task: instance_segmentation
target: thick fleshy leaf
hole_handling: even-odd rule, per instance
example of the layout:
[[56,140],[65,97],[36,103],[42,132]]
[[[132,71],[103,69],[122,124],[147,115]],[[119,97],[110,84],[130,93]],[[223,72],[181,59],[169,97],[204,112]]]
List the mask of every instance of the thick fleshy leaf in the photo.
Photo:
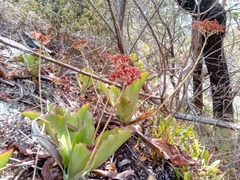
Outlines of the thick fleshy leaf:
[[100,136],[98,136],[95,140],[95,144],[96,146],[98,141],[98,145],[97,147],[98,149],[101,145],[103,141],[107,139],[109,135],[113,134],[117,134],[119,130],[119,128],[113,128],[115,129],[105,131],[102,135],[100,140],[99,141]]
[[32,75],[36,75],[38,73],[39,63],[38,61],[40,60],[39,58],[33,55],[26,53],[23,55],[23,62],[28,69],[29,71]]
[[[57,146],[58,144],[58,142],[56,138],[56,134],[54,130],[51,126],[47,121],[42,120],[37,122],[41,125],[43,125],[43,123],[45,124],[45,128],[48,134]],[[41,115],[42,114],[32,111],[25,111],[21,113],[23,116],[27,117],[32,120],[34,120],[40,117]]]
[[97,86],[97,90],[98,89],[103,92],[108,99],[111,105],[114,106],[115,106],[115,103],[120,93],[120,90],[116,87],[112,85],[111,86],[107,86],[107,85],[101,82],[98,82]]
[[85,121],[89,121],[87,120],[92,121],[93,121],[91,113],[89,113],[90,104],[86,104],[84,105],[77,111],[76,115],[78,122],[78,128],[82,127],[84,122]]
[[[144,83],[148,77],[151,73],[149,72],[143,72],[141,75],[141,79],[138,79],[131,84],[127,86],[120,100],[116,105],[116,108],[122,122],[124,123],[128,123],[131,119],[136,109],[139,93]],[[103,92],[107,97],[109,101],[112,106],[115,106],[115,104],[119,95],[120,95],[120,90],[114,86],[113,85],[108,87],[104,84],[102,83],[98,83],[97,88]]]
[[85,143],[86,145],[91,146],[93,142],[94,130],[95,132],[94,124],[94,120],[91,114],[88,110],[90,106],[90,104],[89,104],[82,106],[77,113],[77,118],[80,124],[79,129],[74,135],[72,145],[73,143],[73,148],[75,143],[76,144],[80,143]]
[[48,134],[51,138],[51,139],[55,144],[56,145],[58,146],[59,144],[57,137],[56,132],[48,121],[42,119],[41,122],[39,119],[38,123],[41,125],[43,125],[44,122],[45,126],[45,129]]
[[71,141],[72,140],[74,136],[74,132],[75,132],[79,129],[80,125],[79,119],[77,118],[75,113],[71,113],[70,111],[63,107],[59,107],[57,108],[52,110],[52,113],[55,114],[62,116],[67,120],[67,124],[70,137]]
[[[99,135],[99,137],[95,139],[95,145],[97,145],[98,146],[94,148],[97,148],[96,152],[93,158],[86,168],[84,173],[86,173],[82,175],[84,175],[89,172],[96,168],[106,161],[123,143],[129,139],[133,133],[133,131],[129,128],[119,128],[117,127],[113,129],[109,131],[109,130],[104,132],[101,137]],[[96,144],[97,142],[98,144],[98,145]]]
[[139,93],[144,83],[148,77],[151,73],[149,72],[143,72],[141,75],[141,79],[138,79],[131,84],[127,86],[119,102],[116,107],[121,120],[124,123],[128,123],[131,119],[137,107],[137,102],[139,95]]
[[20,114],[22,115],[29,118],[29,119],[34,120],[39,117],[41,116],[41,114],[33,111],[25,111]]
[[[92,78],[88,76],[82,75],[84,74],[79,74],[78,78],[77,76],[77,81],[81,91],[83,91],[87,89],[89,87],[93,85],[93,78]],[[92,74],[94,74],[94,72],[90,70],[90,71],[85,68],[83,70],[84,72],[88,72]]]
[[[96,168],[98,167],[108,159],[122,144],[130,138],[133,133],[133,131],[129,128],[114,128],[113,130],[104,132],[103,135],[100,140],[96,153],[94,157],[93,163],[91,167],[91,170]],[[99,137],[98,137],[95,142],[98,142]]]
[[67,109],[63,107],[60,107],[52,109],[52,112],[49,113],[51,113],[63,116],[66,114],[67,110]]
[[128,97],[123,95],[122,97],[121,95],[119,102],[116,107],[118,113],[120,117],[122,122],[124,123],[128,123],[132,116],[136,108],[136,103],[133,101]]
[[[0,168],[1,168],[5,167],[10,158],[12,154],[14,149],[10,149],[6,151],[1,154],[0,155]],[[2,171],[0,171],[0,176],[1,178]]]
[[64,115],[67,121],[67,123],[71,125],[77,129],[79,129],[81,125],[79,118],[78,119],[75,113],[70,113],[72,112],[67,111],[65,115]]
[[[63,116],[64,116],[67,121],[67,123],[74,127],[75,129],[79,129],[79,128],[81,125],[80,121],[79,123],[80,120],[76,115],[75,113],[72,113],[68,110],[62,107],[59,107],[53,110],[55,111],[52,113],[57,114]],[[84,106],[86,106],[85,104]]]
[[47,99],[47,112],[50,112],[56,107],[56,103],[50,103]]
[[37,120],[37,119],[32,122],[32,130],[36,137],[40,145],[53,157],[58,164],[59,166],[63,172],[64,173],[63,165],[62,163],[62,159],[59,153],[54,145],[43,135],[42,134],[38,127],[37,121],[42,121],[41,119]]
[[132,101],[136,102],[138,99],[139,94],[140,90],[142,87],[144,83],[150,75],[152,73],[148,72],[143,72],[141,75],[141,79],[138,79],[128,86],[126,88],[124,92],[124,95],[128,96]]
[[58,115],[54,114],[50,114],[43,116],[43,119],[47,120],[51,125],[55,131],[56,131],[59,144],[59,152],[62,158],[62,160],[65,168],[68,165],[70,153],[71,153],[72,149],[71,141],[67,126],[67,121],[65,117],[63,116]]
[[77,144],[74,147],[69,160],[68,173],[69,179],[74,179],[72,178],[79,179],[82,175],[84,173],[80,171],[83,171],[87,164],[89,159],[92,152],[87,148],[85,144],[81,143]]

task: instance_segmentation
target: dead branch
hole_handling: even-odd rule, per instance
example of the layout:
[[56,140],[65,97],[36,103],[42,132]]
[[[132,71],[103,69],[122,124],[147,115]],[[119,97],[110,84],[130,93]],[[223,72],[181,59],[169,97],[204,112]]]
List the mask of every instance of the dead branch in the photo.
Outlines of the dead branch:
[[[112,5],[110,0],[107,0],[107,1],[109,8],[109,9],[111,16],[114,26],[116,39],[118,44],[118,48],[121,53],[122,54],[126,54],[126,52],[124,46],[122,33],[121,28],[119,24],[115,18],[112,8]],[[124,19],[122,16],[122,20]]]
[[147,21],[143,28],[139,34],[137,38],[130,49],[129,54],[131,54],[138,41],[142,35],[148,25],[155,15],[159,10],[159,9],[161,6],[163,2],[163,1],[157,6],[159,7],[156,7],[154,12],[151,17],[150,17],[148,21],[150,22],[148,23]]
[[222,120],[209,118],[204,117],[200,116],[190,115],[192,114],[186,114],[178,112],[176,112],[176,113],[172,115],[176,118],[177,118],[189,121],[196,123],[200,123],[216,126],[229,129],[233,130],[240,131],[240,127],[238,127],[232,123],[227,122]]
[[[138,4],[136,0],[133,0],[135,4],[139,10],[144,19],[148,25],[149,28],[157,44],[158,48],[163,60],[164,64],[165,64],[164,59],[164,54],[162,50],[161,43],[160,43],[154,30],[153,29],[153,28],[147,17],[145,15],[142,9],[139,4]],[[166,67],[165,65],[163,66]]]
[[127,0],[123,0],[121,3],[120,10],[117,18],[118,20],[119,27],[121,32],[122,32],[123,28],[124,16],[125,18],[124,14],[126,9]]

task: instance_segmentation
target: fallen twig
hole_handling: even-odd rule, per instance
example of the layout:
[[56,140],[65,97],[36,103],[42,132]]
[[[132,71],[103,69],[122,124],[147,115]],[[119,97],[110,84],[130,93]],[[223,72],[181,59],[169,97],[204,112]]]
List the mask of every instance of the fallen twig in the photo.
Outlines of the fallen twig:
[[200,116],[190,115],[192,114],[186,114],[178,112],[176,112],[176,113],[172,115],[176,118],[177,118],[193,122],[206,124],[220,127],[229,129],[234,130],[240,131],[240,127],[237,127],[237,126],[233,124],[222,120],[209,118],[204,117]]

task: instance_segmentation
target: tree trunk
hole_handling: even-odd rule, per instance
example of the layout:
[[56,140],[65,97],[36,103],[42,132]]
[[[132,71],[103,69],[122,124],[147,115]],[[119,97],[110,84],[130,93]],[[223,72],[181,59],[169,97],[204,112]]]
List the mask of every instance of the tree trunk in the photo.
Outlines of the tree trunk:
[[[207,44],[203,50],[205,63],[207,67],[208,72],[210,76],[210,79],[212,94],[213,113],[215,118],[223,119],[226,121],[233,121],[233,107],[232,102],[233,98],[231,94],[231,88],[229,75],[226,60],[224,55],[223,46],[223,40],[225,32],[211,35],[207,40]],[[200,20],[208,19],[209,21],[216,19],[218,23],[225,26],[226,24],[226,13],[221,5],[218,3],[213,6],[216,0],[202,0],[199,8],[201,13],[206,12],[200,16]],[[197,20],[197,13],[198,7],[195,0],[177,0],[178,4],[186,11],[192,14],[193,18]],[[193,82],[194,88],[198,93],[198,89],[202,89],[197,85],[201,86],[203,84],[200,82],[199,75],[201,66],[199,63],[198,69],[195,70]],[[204,37],[202,34],[202,42],[204,42]],[[199,102],[196,100],[197,104]]]
[[[202,67],[202,59],[200,59],[193,73],[193,93],[194,95],[193,100],[195,111],[196,114],[201,115],[203,114],[203,86]],[[197,60],[202,48],[202,37],[201,33],[197,30],[193,30],[192,45],[193,58],[196,60]]]
[[223,50],[222,49],[222,43],[223,39],[221,35],[213,34],[215,35],[210,36],[210,38],[206,41],[208,42],[204,49],[205,62],[210,76],[213,104],[213,112],[215,117],[218,118],[222,118],[229,121],[233,120],[233,107],[232,102],[233,98],[231,94],[231,88],[229,75],[226,61]]
[[203,80],[202,75],[202,62],[198,62],[198,63],[193,73],[193,90],[194,98],[193,102],[196,110],[198,114],[198,115],[202,115],[203,113],[203,95],[202,91],[203,89],[202,84]]

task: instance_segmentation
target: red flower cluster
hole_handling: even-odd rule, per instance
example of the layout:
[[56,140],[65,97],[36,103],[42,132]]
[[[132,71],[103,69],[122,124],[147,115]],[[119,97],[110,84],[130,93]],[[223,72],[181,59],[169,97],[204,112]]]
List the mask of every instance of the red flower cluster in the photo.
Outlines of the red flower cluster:
[[119,81],[119,82],[124,84],[125,85],[129,85],[134,81],[139,78],[141,78],[141,74],[140,70],[136,67],[130,66],[129,63],[131,62],[131,58],[129,56],[121,54],[116,55],[112,56],[108,54],[104,54],[103,56],[108,59],[112,61],[112,62],[116,67],[110,75],[109,78],[110,81]]
[[103,54],[103,58],[104,57],[110,60],[111,60],[114,65],[128,64],[132,61],[130,57],[128,55],[120,54],[119,54],[112,56],[106,53],[107,54]]
[[30,34],[34,37],[43,45],[47,44],[52,38],[50,35],[44,35],[40,33],[38,33],[34,31],[30,32]]
[[88,41],[86,40],[81,40],[77,41],[72,44],[72,48],[79,50],[82,50],[86,45],[87,47]]
[[136,67],[131,66],[129,65],[123,64],[119,66],[115,69],[114,70],[110,75],[109,78],[110,81],[114,81],[116,80],[122,83],[124,83],[124,85],[129,85],[135,80],[142,77],[139,75],[141,74],[140,70]]
[[207,33],[205,32],[212,33],[216,33],[218,34],[220,32],[224,32],[225,28],[225,26],[219,24],[217,20],[215,19],[214,21],[210,21],[206,19],[203,21],[198,21],[194,23],[193,28],[197,29],[202,33]]

